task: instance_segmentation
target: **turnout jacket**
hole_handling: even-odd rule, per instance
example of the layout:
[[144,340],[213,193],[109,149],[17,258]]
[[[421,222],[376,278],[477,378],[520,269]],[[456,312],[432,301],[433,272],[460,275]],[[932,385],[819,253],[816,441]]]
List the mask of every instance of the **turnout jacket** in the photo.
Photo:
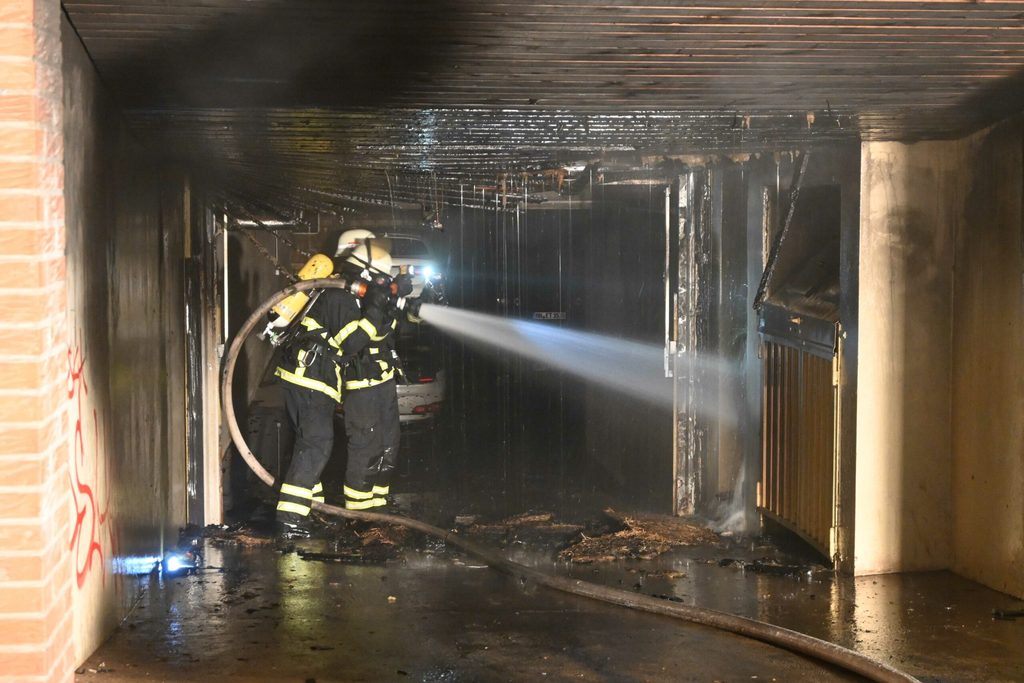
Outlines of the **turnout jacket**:
[[341,403],[344,390],[356,390],[384,383],[394,378],[397,364],[393,333],[397,326],[397,321],[382,311],[372,308],[364,310],[362,301],[348,291],[333,288],[324,290],[306,315],[299,323],[300,331],[284,350],[282,364],[275,370],[275,375],[287,382],[326,394]]

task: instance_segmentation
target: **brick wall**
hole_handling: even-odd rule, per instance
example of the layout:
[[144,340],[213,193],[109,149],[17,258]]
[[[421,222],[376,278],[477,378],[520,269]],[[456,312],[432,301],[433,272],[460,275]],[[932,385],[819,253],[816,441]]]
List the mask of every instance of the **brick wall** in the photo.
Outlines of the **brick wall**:
[[0,4],[0,681],[71,680],[73,668],[71,597],[72,573],[66,547],[71,521],[67,463],[67,355],[63,185],[62,91],[59,0],[3,0]]

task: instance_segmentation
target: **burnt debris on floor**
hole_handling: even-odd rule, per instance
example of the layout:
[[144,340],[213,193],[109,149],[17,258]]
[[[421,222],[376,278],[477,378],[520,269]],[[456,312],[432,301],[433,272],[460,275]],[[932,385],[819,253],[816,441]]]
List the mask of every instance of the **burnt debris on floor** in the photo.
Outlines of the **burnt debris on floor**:
[[456,516],[456,528],[462,530],[476,540],[499,547],[524,546],[548,549],[565,545],[583,529],[583,524],[555,520],[554,514],[550,512],[526,512],[496,521],[483,521],[475,515]]
[[334,524],[329,526],[328,542],[323,550],[308,549],[299,545],[294,549],[303,560],[349,563],[381,564],[401,558],[404,549],[415,540],[418,548],[422,546],[422,539],[413,539],[410,531],[403,527],[392,525],[355,524]]
[[[770,539],[718,534],[698,519],[639,513],[624,513],[608,508],[600,514],[576,519],[561,519],[548,511],[531,511],[489,521],[480,515],[461,514],[437,523],[485,545],[535,557],[578,565],[624,561],[647,562],[686,548],[692,561],[759,574],[799,578],[807,575],[830,574],[831,570],[809,553],[778,548]],[[192,530],[186,538],[204,537],[213,545],[271,546],[282,552],[296,552],[303,560],[361,564],[385,563],[403,560],[405,552],[449,553],[440,540],[424,537],[401,526],[340,520],[314,515],[313,536],[306,542],[278,541],[264,512],[259,512],[252,521],[208,527],[199,534]],[[670,576],[675,570],[640,567],[644,574]]]
[[202,531],[201,536],[217,547],[237,546],[242,547],[272,547],[283,553],[295,552],[302,560],[336,562],[358,564],[379,564],[399,559],[406,548],[423,549],[431,545],[402,526],[359,522],[327,520],[317,517],[311,538],[306,542],[299,543],[277,538],[271,525],[264,523],[238,523],[230,525],[210,525]]
[[719,539],[716,534],[704,526],[680,518],[658,515],[627,515],[608,509],[604,514],[619,525],[619,529],[591,537],[584,533],[578,541],[560,551],[559,558],[578,563],[608,562],[623,559],[652,559],[674,548],[716,543]]
[[204,529],[202,535],[215,545],[236,544],[243,546],[265,546],[274,544],[274,539],[268,530],[262,530],[245,523],[237,523],[232,525],[210,525]]
[[552,512],[526,512],[497,521],[482,521],[474,515],[456,516],[456,526],[478,540],[502,547],[524,545],[555,551],[559,559],[581,564],[619,560],[650,560],[677,547],[719,543],[720,537],[699,521],[660,515],[642,514],[623,514],[607,508],[599,517],[569,521],[557,519]]

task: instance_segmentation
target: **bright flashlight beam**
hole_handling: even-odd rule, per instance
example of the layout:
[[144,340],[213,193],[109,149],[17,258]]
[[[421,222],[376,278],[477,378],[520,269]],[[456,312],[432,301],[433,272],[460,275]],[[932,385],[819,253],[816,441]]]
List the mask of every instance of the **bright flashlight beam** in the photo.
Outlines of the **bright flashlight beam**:
[[[424,320],[451,334],[463,337],[477,344],[502,349],[572,374],[583,379],[657,405],[671,406],[673,401],[673,381],[664,377],[664,348],[608,336],[563,329],[550,324],[504,318],[447,307],[425,304],[420,311]],[[718,378],[729,371],[718,359],[702,358],[682,370],[694,378],[715,373],[714,385],[718,385]],[[728,419],[716,411],[715,417]]]

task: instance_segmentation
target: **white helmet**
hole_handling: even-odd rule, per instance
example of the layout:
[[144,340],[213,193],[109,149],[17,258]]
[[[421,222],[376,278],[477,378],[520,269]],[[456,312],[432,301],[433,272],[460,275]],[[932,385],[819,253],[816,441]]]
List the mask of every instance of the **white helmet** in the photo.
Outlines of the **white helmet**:
[[347,255],[356,247],[360,244],[364,243],[366,239],[373,239],[376,235],[372,232],[365,229],[351,229],[343,232],[339,238],[335,256],[340,256]]
[[346,262],[362,269],[370,271],[371,274],[391,276],[392,260],[388,248],[389,244],[387,240],[367,239],[348,252]]

